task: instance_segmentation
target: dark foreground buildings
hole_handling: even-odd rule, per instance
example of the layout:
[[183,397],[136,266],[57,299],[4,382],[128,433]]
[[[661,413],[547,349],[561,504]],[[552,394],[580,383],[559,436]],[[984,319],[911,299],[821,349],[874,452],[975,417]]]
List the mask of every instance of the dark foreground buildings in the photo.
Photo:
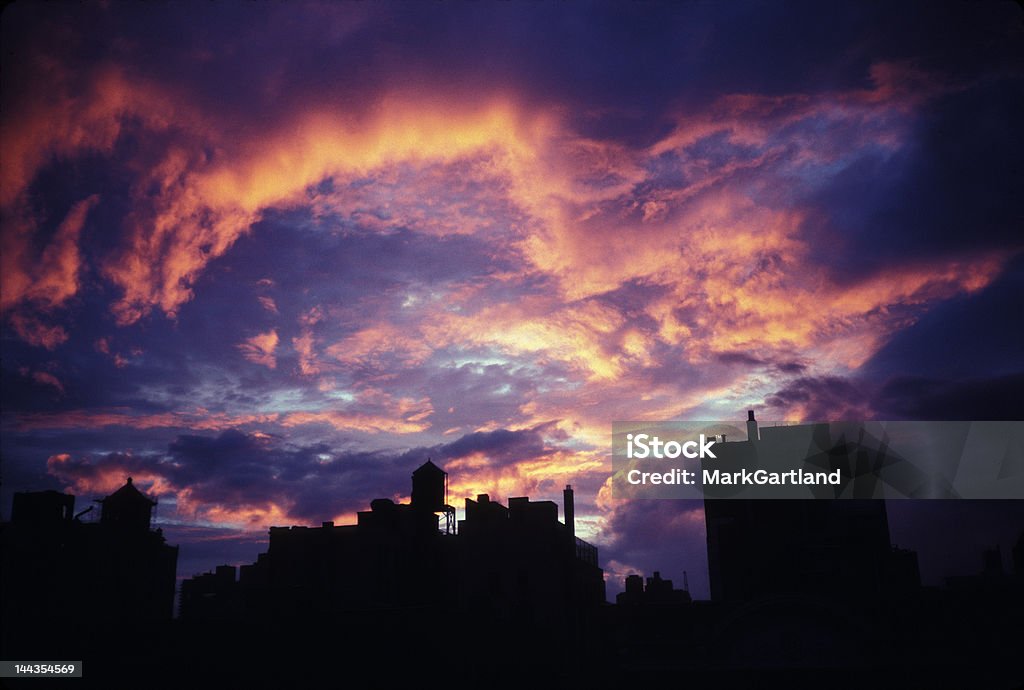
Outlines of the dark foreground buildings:
[[[183,582],[181,596],[182,621],[272,622],[276,625],[331,627],[341,622],[364,631],[375,630],[381,639],[402,640],[442,651],[448,643],[465,650],[479,644],[476,657],[512,644],[539,654],[576,648],[593,629],[594,615],[605,602],[604,582],[595,547],[574,536],[573,493],[569,486],[564,492],[566,523],[559,522],[556,503],[511,497],[506,507],[484,494],[466,501],[465,518],[454,529],[453,512],[446,500],[447,475],[429,461],[414,472],[411,504],[397,504],[388,499],[374,499],[369,510],[358,513],[357,524],[270,528],[269,549],[252,564],[241,567],[237,581],[231,565]],[[479,625],[479,636],[469,631]]]
[[[756,500],[708,498],[704,504],[711,601],[693,601],[659,578],[631,578],[600,627],[608,633],[607,648],[618,650],[618,677],[639,683],[681,678],[707,685],[747,686],[1009,688],[1024,687],[1024,664],[1020,664],[1024,638],[1024,556],[1015,560],[1014,572],[1004,572],[998,552],[987,552],[981,575],[950,579],[945,587],[921,587],[916,553],[892,545],[885,501],[868,499]],[[884,460],[885,444],[864,444],[862,432],[831,434],[829,424],[759,428],[752,411],[747,422],[748,440],[716,445],[720,464],[736,461],[756,468],[756,452],[789,449],[805,457],[808,437],[826,458],[870,464]],[[1017,548],[1024,554],[1024,532]]]
[[465,519],[455,524],[443,470],[428,462],[415,471],[409,505],[378,498],[349,525],[271,528],[268,550],[247,566],[223,566],[182,583],[179,619],[169,620],[175,550],[149,524],[153,503],[129,483],[104,501],[98,522],[76,520],[73,497],[53,492],[18,495],[12,522],[3,526],[3,658],[84,660],[82,687],[190,687],[212,683],[226,687],[436,687],[467,683],[492,687],[614,688],[679,683],[695,687],[895,687],[1008,688],[1020,686],[1024,579],[1024,537],[1013,553],[1013,569],[1004,571],[1000,554],[988,552],[978,576],[951,578],[943,588],[920,587],[914,553],[892,547],[884,501],[771,501],[707,500],[705,507],[712,599],[699,602],[656,572],[650,577],[630,576],[615,605],[607,603],[596,548],[575,537],[573,491],[566,487],[562,522],[556,502],[513,498],[504,505],[483,494],[465,502]]
[[10,522],[0,525],[0,612],[2,619],[0,626],[0,656],[5,659],[38,659],[41,652],[49,658],[79,659],[75,655],[84,640],[120,640],[138,630],[168,623],[172,617],[178,547],[167,544],[160,529],[151,529],[151,515],[156,502],[142,494],[129,478],[124,486],[100,501],[100,520],[84,521],[92,507],[75,514],[75,497],[55,491],[15,493]]
[[439,687],[458,678],[494,678],[495,685],[536,675],[555,679],[600,640],[595,623],[605,602],[604,580],[596,548],[574,536],[573,489],[565,489],[564,522],[560,522],[556,503],[512,497],[505,506],[483,495],[465,501],[465,519],[455,524],[455,514],[447,500],[447,474],[429,461],[414,471],[411,503],[405,505],[378,498],[350,526],[325,522],[319,527],[272,527],[267,552],[237,570],[229,565],[182,583],[180,605],[181,650],[204,674],[227,676],[250,651],[267,645],[262,678],[290,679],[291,672],[305,673],[310,666],[346,669],[361,687]]

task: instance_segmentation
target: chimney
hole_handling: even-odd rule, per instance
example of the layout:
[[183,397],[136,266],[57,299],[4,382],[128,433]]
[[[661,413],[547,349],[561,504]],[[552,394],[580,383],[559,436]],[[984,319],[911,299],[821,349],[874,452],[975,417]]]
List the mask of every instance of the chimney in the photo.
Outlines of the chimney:
[[757,422],[756,422],[753,409],[748,411],[747,432],[748,441],[752,442],[759,441],[759,435]]
[[565,523],[571,536],[575,537],[574,512],[574,494],[571,485],[567,485],[563,493],[564,503],[564,515]]

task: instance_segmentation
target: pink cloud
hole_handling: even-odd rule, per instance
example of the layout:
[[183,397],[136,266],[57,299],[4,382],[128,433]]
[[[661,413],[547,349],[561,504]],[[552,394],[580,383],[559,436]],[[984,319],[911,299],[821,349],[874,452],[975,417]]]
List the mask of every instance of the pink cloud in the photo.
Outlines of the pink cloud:
[[89,212],[100,199],[94,195],[75,204],[68,213],[45,248],[36,256],[31,247],[36,223],[15,213],[13,218],[5,220],[2,238],[2,265],[0,297],[0,309],[12,314],[11,325],[22,340],[32,345],[53,349],[68,338],[63,327],[46,325],[37,315],[48,314],[63,305],[79,291],[79,276],[82,261],[79,249],[79,237]]
[[293,348],[299,356],[299,367],[300,373],[304,376],[312,376],[318,374],[321,370],[317,363],[316,356],[314,350],[314,340],[312,332],[308,329],[303,331],[300,336],[292,339]]
[[15,332],[22,340],[31,345],[43,347],[48,350],[53,350],[68,339],[68,334],[62,326],[56,325],[49,325],[32,316],[27,316],[20,313],[14,313],[10,318],[10,322]]
[[274,299],[268,296],[258,296],[257,298],[262,307],[267,311],[273,314],[278,314],[279,312],[276,303]]
[[276,330],[272,330],[255,335],[237,346],[247,360],[267,367],[271,369],[276,368],[276,359],[274,355],[279,340]]
[[49,386],[53,388],[62,396],[65,394],[64,386],[57,377],[50,373],[46,372],[34,372],[32,375],[33,380],[41,384]]

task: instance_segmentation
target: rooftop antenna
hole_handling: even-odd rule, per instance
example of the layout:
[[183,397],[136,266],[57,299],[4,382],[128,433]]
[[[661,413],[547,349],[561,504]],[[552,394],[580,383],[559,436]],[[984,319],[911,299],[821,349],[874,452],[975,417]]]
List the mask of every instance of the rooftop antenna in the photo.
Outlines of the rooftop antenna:
[[688,576],[687,571],[683,570],[683,589],[688,592],[689,590],[688,580]]

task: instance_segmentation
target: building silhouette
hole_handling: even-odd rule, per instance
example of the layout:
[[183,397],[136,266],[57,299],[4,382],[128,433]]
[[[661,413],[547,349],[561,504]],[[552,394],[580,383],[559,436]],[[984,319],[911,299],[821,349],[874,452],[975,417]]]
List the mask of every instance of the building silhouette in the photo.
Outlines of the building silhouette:
[[[899,596],[920,586],[916,553],[892,546],[885,501],[872,499],[814,500],[758,500],[705,498],[704,504],[711,596],[713,601],[728,602],[748,601],[769,595],[804,594],[848,601]],[[806,453],[808,437],[824,457],[856,456],[860,462],[872,463],[861,443],[851,444],[843,434],[833,439],[829,424],[759,427],[752,410],[747,419],[748,440],[716,444],[720,465],[756,466],[757,453]]]
[[[99,503],[98,520],[75,512],[75,497],[54,491],[15,494],[11,522],[0,525],[3,657],[86,659],[86,676],[102,687],[187,686],[199,677],[230,686],[287,687],[317,684],[326,676],[368,687],[437,687],[463,676],[474,684],[602,688],[680,681],[700,686],[1013,687],[1024,679],[1018,664],[1024,606],[1024,533],[1013,548],[1008,569],[998,548],[981,553],[978,574],[948,578],[943,587],[921,587],[915,553],[893,547],[883,500],[705,500],[711,600],[692,600],[684,572],[682,590],[658,571],[646,578],[630,574],[614,605],[607,603],[597,548],[574,535],[574,490],[565,487],[561,522],[556,502],[515,496],[503,504],[484,493],[465,500],[464,518],[457,522],[448,498],[446,471],[429,461],[413,471],[410,503],[377,498],[348,525],[271,527],[268,548],[250,565],[223,565],[181,583],[179,618],[170,619],[176,551],[151,524],[155,503],[129,481]],[[761,429],[751,413],[747,440],[715,445],[723,464],[740,460],[757,444],[794,444],[790,435],[813,438],[826,457],[862,459],[857,443],[829,436],[826,425]]]
[[212,572],[196,575],[182,582],[179,600],[179,610],[190,618],[207,621],[223,621],[236,620],[241,614],[242,597],[237,584],[237,569],[231,565],[220,565]]
[[[528,498],[510,498],[506,507],[482,494],[475,500],[466,499],[465,519],[459,523],[458,548],[459,575],[457,579],[459,609],[471,615],[524,630],[549,631],[579,637],[593,609],[605,602],[603,572],[598,565],[598,553],[595,547],[574,536],[571,517],[563,524],[558,521],[558,506],[552,501],[532,501]],[[574,499],[571,487],[565,489],[565,516],[574,514]]]
[[574,499],[571,486],[564,491],[566,523],[558,521],[558,506],[553,502],[511,497],[507,507],[482,494],[465,502],[465,518],[454,525],[454,511],[447,501],[447,473],[429,461],[412,472],[412,502],[403,505],[382,497],[371,501],[370,510],[358,512],[355,525],[338,525],[326,521],[319,527],[271,527],[268,549],[252,564],[241,566],[237,582],[231,565],[183,582],[180,613],[183,620],[211,620],[231,616],[263,620],[324,622],[363,616],[379,621],[399,614],[406,628],[442,612],[483,620],[510,635],[518,631],[572,638],[581,635],[593,610],[605,602],[604,581],[596,547],[576,537],[573,529]]
[[3,647],[6,656],[47,640],[43,648],[54,649],[55,640],[64,645],[71,636],[55,634],[87,626],[90,635],[119,636],[120,632],[170,620],[173,610],[178,547],[168,545],[160,529],[150,529],[152,510],[156,503],[138,490],[129,478],[123,487],[100,501],[101,513],[98,521],[89,522],[82,519],[92,508],[74,514],[75,496],[53,491],[15,493],[10,523],[0,526],[0,589],[2,593]]
[[643,577],[637,574],[631,574],[625,578],[624,591],[619,593],[616,597],[616,603],[621,606],[654,606],[688,604],[692,602],[692,598],[687,588],[675,590],[672,579],[662,579],[660,571],[654,571],[653,575],[646,579],[646,586]]

